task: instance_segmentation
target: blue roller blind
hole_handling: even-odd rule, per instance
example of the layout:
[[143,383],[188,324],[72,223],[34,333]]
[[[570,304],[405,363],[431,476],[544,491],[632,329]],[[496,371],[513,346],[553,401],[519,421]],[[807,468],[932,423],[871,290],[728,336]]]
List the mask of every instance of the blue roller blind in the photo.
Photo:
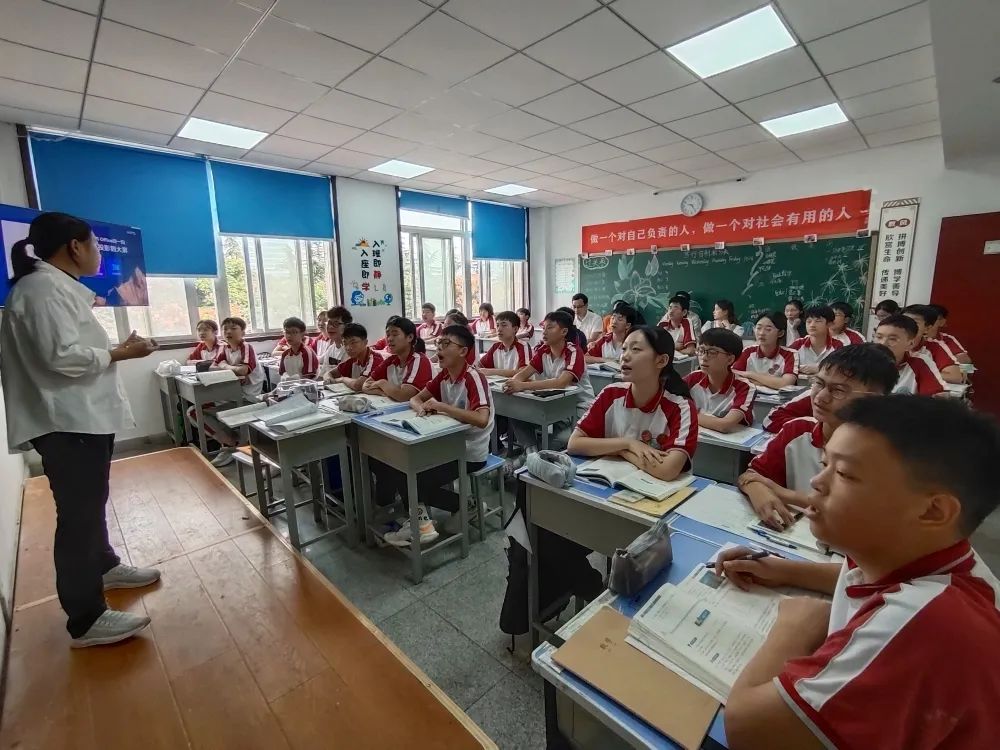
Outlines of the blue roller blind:
[[403,190],[400,193],[400,205],[401,209],[446,215],[465,219],[468,218],[468,200],[449,196]]
[[523,261],[527,256],[526,233],[526,210],[521,208],[472,201],[472,242],[473,256],[477,259]]
[[32,135],[31,147],[40,205],[45,210],[60,211],[93,220],[137,227],[141,230],[147,273],[174,276],[213,276],[217,274],[216,247],[206,163],[202,159],[125,147],[78,139]]
[[243,235],[330,239],[334,236],[330,183],[328,178],[234,164],[212,160],[211,164],[220,233]]

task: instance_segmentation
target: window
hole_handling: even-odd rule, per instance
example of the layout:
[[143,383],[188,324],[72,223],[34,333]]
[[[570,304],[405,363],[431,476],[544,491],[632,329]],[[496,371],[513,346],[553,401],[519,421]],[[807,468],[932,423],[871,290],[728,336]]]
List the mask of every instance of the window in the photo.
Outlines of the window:
[[109,338],[110,344],[117,344],[120,340],[118,332],[114,308],[104,307],[94,307],[93,312],[95,316],[105,330]]

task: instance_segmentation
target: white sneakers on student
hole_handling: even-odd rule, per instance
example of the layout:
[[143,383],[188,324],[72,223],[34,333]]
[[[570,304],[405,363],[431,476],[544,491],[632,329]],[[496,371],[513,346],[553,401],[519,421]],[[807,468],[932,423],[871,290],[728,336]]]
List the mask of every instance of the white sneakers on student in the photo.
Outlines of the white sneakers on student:
[[[436,540],[439,535],[424,505],[418,505],[417,511],[418,517],[420,541],[421,545],[428,544]],[[398,531],[387,532],[382,539],[389,544],[399,547],[405,547],[411,544],[411,522],[407,518]]]
[[117,643],[132,637],[148,626],[150,622],[150,617],[137,615],[132,613],[108,609],[99,617],[85,634],[71,640],[71,648],[80,648]]
[[[449,516],[443,523],[442,529],[446,535],[455,535],[461,533],[461,524],[460,513],[456,511]],[[478,503],[473,502],[468,503],[468,520],[470,528],[477,523],[479,515]]]
[[141,568],[120,564],[103,574],[103,585],[105,590],[140,588],[153,584],[160,579],[160,571],[152,568]]
[[211,464],[219,469],[232,463],[235,459],[233,450],[228,448],[224,448],[219,451],[219,453],[212,459]]

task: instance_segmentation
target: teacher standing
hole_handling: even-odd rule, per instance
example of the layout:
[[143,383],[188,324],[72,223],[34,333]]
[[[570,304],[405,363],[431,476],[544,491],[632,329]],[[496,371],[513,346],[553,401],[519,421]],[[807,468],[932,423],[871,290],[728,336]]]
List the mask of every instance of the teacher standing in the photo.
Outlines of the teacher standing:
[[57,515],[54,550],[58,598],[67,616],[72,648],[109,644],[131,637],[149,624],[149,617],[108,609],[103,591],[116,588],[137,588],[157,582],[160,571],[123,565],[109,543],[105,511],[109,493],[110,465],[116,430],[134,425],[130,406],[117,373],[116,361],[148,356],[158,346],[133,332],[125,342],[111,349],[107,334],[92,312],[95,295],[78,279],[98,273],[102,256],[89,224],[65,213],[40,213],[31,224],[28,237],[12,246],[11,257],[14,276],[0,327],[0,370],[4,392],[10,450],[28,450],[33,447],[40,455],[55,500]]

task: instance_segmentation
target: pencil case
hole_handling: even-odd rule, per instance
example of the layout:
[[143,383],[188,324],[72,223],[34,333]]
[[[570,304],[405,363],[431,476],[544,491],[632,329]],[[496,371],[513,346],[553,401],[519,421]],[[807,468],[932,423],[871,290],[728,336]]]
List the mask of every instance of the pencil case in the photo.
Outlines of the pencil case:
[[525,464],[527,471],[533,476],[553,486],[563,488],[572,487],[576,471],[576,467],[572,460],[564,453],[548,450],[544,450],[528,455]]
[[672,551],[667,520],[664,516],[649,530],[640,535],[625,549],[617,549],[612,559],[608,588],[614,593],[630,597],[635,595],[661,572],[672,560]]

